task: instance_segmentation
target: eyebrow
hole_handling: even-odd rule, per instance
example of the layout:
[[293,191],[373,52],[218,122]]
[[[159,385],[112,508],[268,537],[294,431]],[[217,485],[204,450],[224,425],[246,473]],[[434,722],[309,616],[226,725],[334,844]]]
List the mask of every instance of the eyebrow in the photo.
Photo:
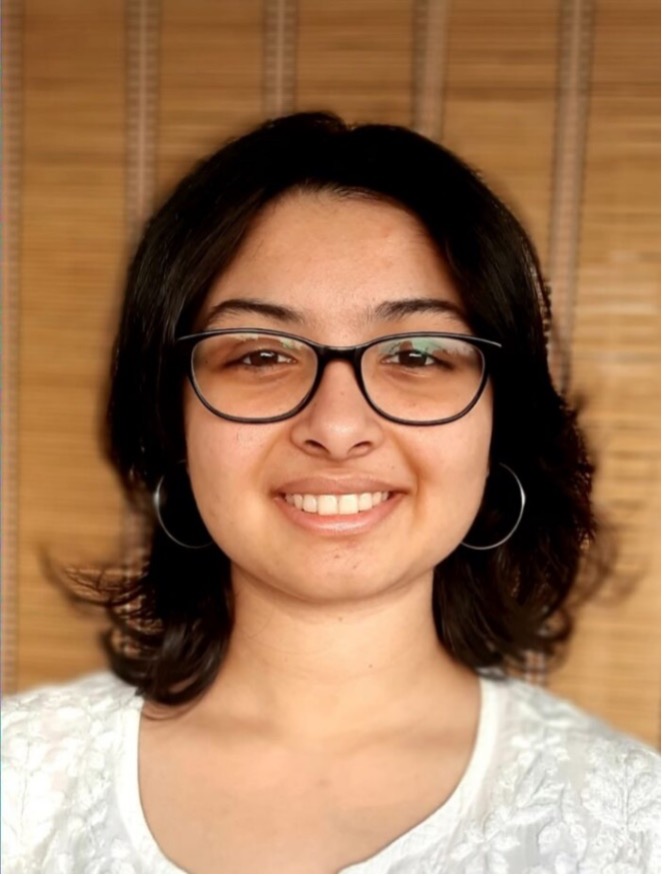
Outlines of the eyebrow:
[[441,313],[454,316],[462,321],[466,321],[466,316],[461,307],[450,301],[436,298],[408,298],[383,303],[377,307],[374,313],[378,318],[393,319],[421,313]]
[[303,324],[305,320],[302,314],[287,306],[270,303],[256,299],[229,299],[216,304],[207,314],[203,326],[203,330],[207,329],[224,315],[246,313],[265,316],[279,321]]

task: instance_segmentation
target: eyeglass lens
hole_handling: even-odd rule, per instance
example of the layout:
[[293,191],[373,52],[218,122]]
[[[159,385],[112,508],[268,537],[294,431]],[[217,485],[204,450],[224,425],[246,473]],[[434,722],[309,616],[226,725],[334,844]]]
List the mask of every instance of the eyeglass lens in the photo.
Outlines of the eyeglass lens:
[[[298,406],[311,390],[317,374],[318,356],[311,347],[295,338],[251,332],[239,332],[206,337],[197,342],[192,353],[193,376],[199,392],[208,405],[223,416],[252,419],[268,419],[286,414]],[[361,358],[362,379],[368,396],[377,408],[390,417],[416,423],[444,419],[458,415],[473,401],[481,386],[484,375],[484,356],[476,346],[459,338],[417,335],[384,339],[368,347]]]

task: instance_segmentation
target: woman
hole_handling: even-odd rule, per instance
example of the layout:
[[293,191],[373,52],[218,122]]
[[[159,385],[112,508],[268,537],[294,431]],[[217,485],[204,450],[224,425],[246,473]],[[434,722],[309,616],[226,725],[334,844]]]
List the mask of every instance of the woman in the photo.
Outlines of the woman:
[[6,710],[5,872],[318,872],[399,873],[657,872],[657,756],[541,690],[510,678],[536,654],[552,657],[571,632],[567,606],[586,557],[590,584],[596,525],[590,504],[592,472],[574,414],[553,388],[547,366],[548,298],[531,243],[513,216],[469,169],[451,153],[402,128],[376,125],[349,128],[331,114],[301,114],[276,120],[227,145],[192,171],[151,220],[130,268],[114,360],[108,415],[109,457],[146,525],[146,549],[135,570],[103,574],[94,583],[113,623],[105,644],[114,673],[15,697]]

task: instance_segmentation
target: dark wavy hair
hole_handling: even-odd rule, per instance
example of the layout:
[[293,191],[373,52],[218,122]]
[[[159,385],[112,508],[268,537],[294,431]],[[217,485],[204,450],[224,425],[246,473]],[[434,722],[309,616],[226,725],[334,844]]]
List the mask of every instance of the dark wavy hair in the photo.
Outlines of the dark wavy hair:
[[[173,543],[157,524],[150,499],[162,476],[174,476],[185,456],[182,399],[184,373],[175,341],[190,331],[214,280],[228,267],[264,206],[288,191],[326,191],[374,198],[400,205],[419,219],[449,266],[475,334],[503,344],[492,373],[494,405],[491,464],[505,463],[519,475],[527,496],[526,514],[511,540],[494,550],[479,552],[460,546],[435,568],[432,602],[434,621],[441,642],[457,660],[478,671],[520,671],[535,653],[552,659],[571,633],[571,596],[581,591],[581,566],[598,534],[591,503],[592,468],[574,411],[554,388],[548,368],[549,297],[532,243],[516,218],[475,172],[451,152],[405,128],[379,124],[348,125],[331,113],[300,113],[268,121],[196,165],[150,219],[130,265],[114,353],[105,428],[106,450],[130,504],[143,522],[138,557],[118,568],[75,576],[105,607],[112,624],[103,640],[114,671],[154,701],[179,704],[200,695],[215,678],[234,624],[229,560],[215,544],[193,551]],[[190,531],[195,505],[182,502],[172,527]],[[493,498],[485,495],[476,529],[496,511]]]

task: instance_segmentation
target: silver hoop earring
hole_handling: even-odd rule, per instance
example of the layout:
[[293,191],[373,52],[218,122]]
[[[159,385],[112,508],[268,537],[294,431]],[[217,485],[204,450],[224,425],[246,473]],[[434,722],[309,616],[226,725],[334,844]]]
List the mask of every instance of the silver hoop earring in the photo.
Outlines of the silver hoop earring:
[[520,506],[517,519],[507,534],[498,540],[488,545],[475,545],[462,540],[461,545],[471,550],[482,551],[492,550],[504,544],[513,536],[521,522],[524,512],[526,501],[526,495],[521,482],[514,470],[504,463],[498,463],[499,467],[505,469],[514,479],[517,485],[519,493]]
[[162,475],[153,494],[153,504],[157,519],[161,528],[171,541],[183,548],[194,550],[204,549],[213,543],[212,538],[203,543],[193,544],[185,542],[176,537],[168,528],[163,518],[163,503],[162,490],[166,475]]

